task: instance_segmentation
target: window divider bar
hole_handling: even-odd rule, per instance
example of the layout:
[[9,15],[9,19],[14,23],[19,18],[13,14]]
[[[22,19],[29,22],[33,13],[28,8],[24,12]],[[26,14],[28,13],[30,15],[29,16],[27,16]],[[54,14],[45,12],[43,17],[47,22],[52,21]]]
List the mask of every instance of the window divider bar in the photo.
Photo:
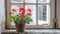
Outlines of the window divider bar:
[[38,27],[38,0],[36,0],[36,23]]

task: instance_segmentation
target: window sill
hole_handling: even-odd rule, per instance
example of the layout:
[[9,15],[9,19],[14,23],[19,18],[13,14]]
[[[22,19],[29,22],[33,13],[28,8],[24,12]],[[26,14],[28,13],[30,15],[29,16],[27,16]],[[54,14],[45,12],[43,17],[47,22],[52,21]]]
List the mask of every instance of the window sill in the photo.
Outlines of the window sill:
[[[36,32],[40,33],[38,32],[45,33],[43,32],[47,33],[51,33],[60,32],[60,30],[58,29],[45,29],[41,30],[43,29],[37,30],[38,29],[34,30],[25,30],[24,34],[25,33],[38,33]],[[11,33],[19,33],[15,31],[17,30],[6,30],[3,32],[1,33],[8,33],[6,32]]]

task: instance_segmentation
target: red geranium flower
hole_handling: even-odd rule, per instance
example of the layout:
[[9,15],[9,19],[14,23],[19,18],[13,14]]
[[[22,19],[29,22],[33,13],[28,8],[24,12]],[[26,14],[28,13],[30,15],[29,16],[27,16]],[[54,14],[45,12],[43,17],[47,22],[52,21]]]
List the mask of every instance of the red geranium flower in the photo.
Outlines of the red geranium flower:
[[25,11],[25,9],[23,8],[19,8],[19,12]]
[[31,12],[31,9],[28,9],[29,12]]
[[31,16],[31,11],[32,13],[31,9],[28,9],[28,16]]
[[24,10],[21,14],[20,18],[23,19],[24,17],[25,12]]
[[13,14],[11,13],[13,12],[9,12],[9,15]]
[[16,9],[12,9],[13,12],[16,12]]
[[19,12],[21,12],[21,14],[20,18],[23,19],[24,18],[25,10],[24,8],[19,8]]
[[31,16],[30,12],[29,14],[28,12],[28,16]]
[[19,17],[22,19],[25,17],[22,15]]

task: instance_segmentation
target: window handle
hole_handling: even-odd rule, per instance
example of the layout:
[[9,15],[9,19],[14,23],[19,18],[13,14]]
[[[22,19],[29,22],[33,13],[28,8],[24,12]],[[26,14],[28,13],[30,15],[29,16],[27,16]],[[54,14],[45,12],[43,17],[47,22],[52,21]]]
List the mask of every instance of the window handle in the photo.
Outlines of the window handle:
[[57,28],[59,28],[59,22],[58,24],[59,19],[55,18],[53,20],[54,26],[52,27]]
[[54,18],[53,21],[57,23],[59,20],[60,19]]

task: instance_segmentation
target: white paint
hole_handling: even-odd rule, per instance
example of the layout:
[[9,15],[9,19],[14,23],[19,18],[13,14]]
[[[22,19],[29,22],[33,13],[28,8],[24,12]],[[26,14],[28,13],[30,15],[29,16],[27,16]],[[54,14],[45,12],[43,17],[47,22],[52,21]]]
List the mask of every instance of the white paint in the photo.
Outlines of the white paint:
[[4,0],[0,0],[0,34],[1,34],[2,30],[2,27],[1,29],[2,26],[3,21],[4,23],[5,17],[5,11],[4,4]]

